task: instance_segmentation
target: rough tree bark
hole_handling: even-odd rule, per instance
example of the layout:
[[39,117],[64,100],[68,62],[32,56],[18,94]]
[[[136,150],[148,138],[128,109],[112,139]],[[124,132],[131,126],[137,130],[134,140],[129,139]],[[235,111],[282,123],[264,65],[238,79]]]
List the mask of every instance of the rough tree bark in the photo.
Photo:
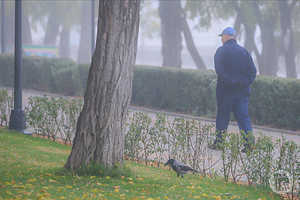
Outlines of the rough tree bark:
[[161,32],[162,48],[163,66],[167,66],[181,68],[182,63],[181,59],[182,43],[182,37],[181,35],[182,27],[180,23],[182,22],[181,17],[182,19],[181,12],[181,1],[179,0],[165,1],[167,0],[159,0],[159,12],[161,23]]
[[65,165],[66,168],[73,170],[85,165],[88,165],[93,162],[109,167],[114,165],[123,163],[124,135],[124,127],[131,95],[133,72],[133,65],[135,61],[136,55],[139,19],[140,0],[101,0],[99,7],[99,15],[97,39],[96,47],[89,73],[88,83],[84,99],[84,106],[77,123],[77,127],[72,149],[71,153]]
[[292,27],[292,12],[294,7],[296,3],[296,0],[294,0],[289,6],[288,1],[278,1],[280,14],[281,35],[281,49],[283,54],[284,54],[286,69],[287,77],[293,78],[297,78],[296,65],[296,59],[294,43],[294,35]]
[[81,24],[80,39],[78,55],[78,63],[84,64],[85,63],[90,63],[91,49],[91,22],[90,15],[91,5],[91,1],[87,1],[89,2],[82,2],[81,5]]

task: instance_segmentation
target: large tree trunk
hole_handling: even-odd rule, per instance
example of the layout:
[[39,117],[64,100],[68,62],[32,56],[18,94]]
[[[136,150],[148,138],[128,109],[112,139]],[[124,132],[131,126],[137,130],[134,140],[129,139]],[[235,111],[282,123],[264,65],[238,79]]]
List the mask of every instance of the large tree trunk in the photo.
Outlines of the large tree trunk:
[[87,88],[84,99],[84,106],[77,123],[77,128],[73,144],[72,151],[65,166],[67,168],[73,170],[85,165],[88,165],[93,162],[109,167],[114,165],[123,163],[124,141],[125,122],[131,97],[133,70],[133,65],[135,61],[136,55],[139,20],[139,16],[140,0],[101,0],[99,7],[99,15],[97,39],[96,47],[89,73]]
[[179,0],[165,1],[167,0],[159,0],[159,12],[161,23],[161,32],[162,48],[163,66],[167,66],[181,68],[182,63],[181,59],[182,43],[182,38],[181,34],[182,26],[180,25],[181,21],[181,1]]
[[296,65],[296,63],[295,59],[296,59],[294,43],[294,38],[292,26],[292,18],[291,18],[294,5],[297,2],[295,1],[290,5],[289,6],[287,1],[279,1],[280,18],[281,32],[281,49],[285,59],[287,77],[293,78],[297,78]]
[[44,43],[46,45],[56,45],[57,37],[59,33],[59,28],[60,24],[59,23],[59,19],[57,18],[57,14],[55,12],[51,12],[49,16],[48,15],[48,20],[45,34]]
[[89,2],[82,2],[81,5],[81,24],[80,39],[78,55],[78,63],[84,64],[85,63],[90,63],[91,59],[90,60],[91,54],[91,18],[90,14],[91,8],[91,1],[87,1]]
[[60,42],[59,49],[60,57],[65,58],[69,58],[70,56],[70,38],[71,30],[69,26],[65,25],[65,27],[64,25],[61,33],[60,36]]
[[185,17],[182,17],[182,23],[181,23],[187,47],[193,59],[195,64],[198,69],[206,69],[206,66],[198,51],[193,39],[192,33],[191,32],[187,21]]

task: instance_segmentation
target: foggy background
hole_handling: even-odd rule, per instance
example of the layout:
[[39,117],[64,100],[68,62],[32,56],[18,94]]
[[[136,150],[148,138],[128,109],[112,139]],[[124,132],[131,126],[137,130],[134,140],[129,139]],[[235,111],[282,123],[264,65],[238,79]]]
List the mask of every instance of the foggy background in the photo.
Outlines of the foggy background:
[[[249,1],[225,0],[143,0],[141,6],[141,14],[137,58],[135,63],[141,65],[168,66],[181,68],[206,69],[214,69],[213,58],[215,51],[222,44],[219,35],[226,26],[234,26],[238,33],[238,43],[247,48],[252,54],[260,74],[273,76],[290,77],[299,77],[300,69],[300,20],[300,1],[296,0],[253,0]],[[40,53],[47,49],[44,56],[53,57],[67,57],[79,63],[90,63],[91,57],[91,26],[92,22],[91,15],[91,0],[23,0],[23,44],[25,55]],[[1,49],[6,53],[13,53],[14,43],[14,0],[4,0],[5,11],[4,30],[4,38],[5,44],[1,44]],[[92,19],[97,32],[98,8],[98,0],[95,0],[95,19]],[[3,19],[0,15],[0,23]]]

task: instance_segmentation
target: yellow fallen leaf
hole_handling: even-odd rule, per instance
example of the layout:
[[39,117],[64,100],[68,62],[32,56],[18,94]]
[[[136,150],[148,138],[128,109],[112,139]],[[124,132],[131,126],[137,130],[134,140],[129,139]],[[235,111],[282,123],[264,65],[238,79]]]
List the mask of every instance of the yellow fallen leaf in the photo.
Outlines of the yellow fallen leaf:
[[203,197],[207,197],[209,196],[205,193],[203,193],[202,195]]
[[213,196],[213,198],[215,198],[217,200],[221,200],[222,199],[221,196]]
[[28,179],[27,182],[36,182],[36,178],[31,178],[33,179]]
[[72,189],[72,186],[68,185],[64,186],[69,189]]

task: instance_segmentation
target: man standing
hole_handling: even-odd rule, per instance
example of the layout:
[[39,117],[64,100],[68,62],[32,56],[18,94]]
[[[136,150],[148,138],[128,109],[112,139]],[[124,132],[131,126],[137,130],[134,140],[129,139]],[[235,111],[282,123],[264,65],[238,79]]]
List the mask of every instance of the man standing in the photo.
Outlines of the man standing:
[[230,113],[233,112],[244,140],[245,148],[241,151],[246,152],[251,148],[254,143],[254,140],[250,118],[248,112],[248,105],[250,93],[250,87],[256,76],[256,69],[251,56],[246,49],[237,44],[235,37],[237,32],[231,27],[226,27],[220,35],[223,45],[217,49],[214,58],[215,68],[217,75],[217,90],[216,88],[217,106],[216,131],[217,133],[215,141],[209,148],[219,150],[224,139],[222,137],[228,126],[230,118]]

